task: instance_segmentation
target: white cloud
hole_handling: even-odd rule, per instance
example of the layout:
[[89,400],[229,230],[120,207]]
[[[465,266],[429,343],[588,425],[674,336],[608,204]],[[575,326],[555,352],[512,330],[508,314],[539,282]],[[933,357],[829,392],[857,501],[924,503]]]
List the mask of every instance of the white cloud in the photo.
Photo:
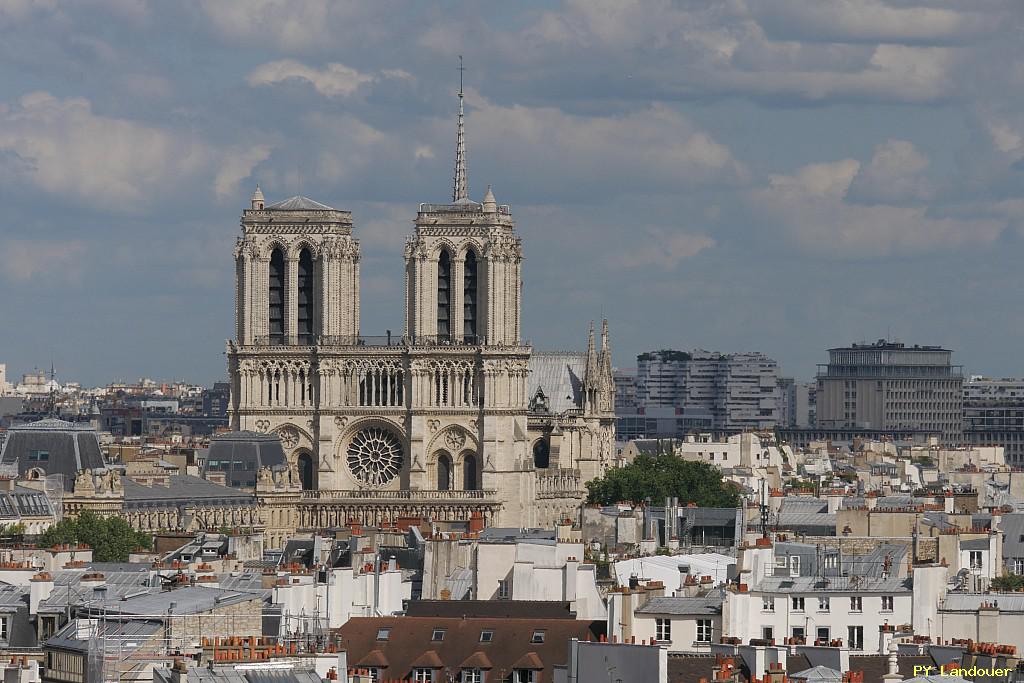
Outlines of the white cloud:
[[17,159],[19,163],[0,166],[9,178],[23,179],[49,193],[62,195],[117,211],[156,197],[167,187],[176,185],[181,179],[207,169],[211,159],[209,148],[196,139],[133,121],[96,115],[87,99],[81,98],[60,99],[46,92],[37,92],[22,97],[16,105],[0,107],[0,151],[9,159]]
[[468,96],[474,107],[469,123],[472,148],[521,168],[544,169],[546,179],[563,178],[574,186],[590,183],[615,193],[615,182],[609,188],[609,178],[619,178],[619,191],[645,191],[697,182],[738,183],[747,177],[745,166],[734,158],[729,148],[670,107],[658,104],[637,111],[616,115],[590,116],[570,114],[552,107],[503,106],[488,101],[472,91]]
[[[767,186],[751,192],[752,206],[758,216],[777,227],[787,239],[803,250],[816,254],[844,258],[876,257],[897,254],[955,249],[975,245],[987,245],[995,241],[1006,227],[1006,220],[975,216],[941,215],[932,207],[913,207],[888,204],[858,204],[849,202],[847,196],[861,169],[859,161],[849,159],[836,162],[813,164],[799,168],[793,175],[771,175]],[[892,148],[883,146],[881,157],[885,158]]]
[[973,34],[982,28],[986,22],[976,15],[948,7],[908,6],[897,6],[881,0],[749,0],[745,4],[750,12],[774,37],[812,41],[856,41],[889,43],[949,41]]
[[77,279],[81,271],[81,262],[86,249],[85,244],[79,240],[66,240],[58,241],[9,239],[0,243],[0,259],[3,263],[2,274],[8,279],[14,282],[26,282],[43,277],[53,280],[70,281]]
[[654,266],[667,270],[675,269],[681,262],[715,246],[715,240],[706,235],[681,232],[655,228],[649,228],[642,239],[635,240],[631,246],[612,258],[611,267],[636,268]]
[[889,203],[898,204],[910,201],[929,199],[934,193],[934,189],[924,173],[929,165],[929,158],[923,154],[909,141],[892,139],[875,147],[871,162],[860,169],[850,188],[850,199],[872,203]]
[[269,158],[272,148],[268,145],[254,145],[250,147],[231,149],[224,156],[224,161],[214,180],[214,191],[218,199],[238,199],[241,181],[250,177],[255,166]]
[[347,40],[352,32],[358,32],[360,38],[383,41],[387,33],[385,28],[386,20],[394,17],[394,8],[382,0],[369,3],[341,2],[334,0],[199,0],[197,6],[201,14],[201,19],[222,35],[239,42],[261,41],[289,53],[304,53],[326,48],[337,48],[339,40]]
[[375,81],[374,76],[363,73],[339,63],[329,63],[322,69],[313,68],[295,60],[287,59],[263,64],[252,71],[247,78],[248,84],[255,87],[273,85],[291,79],[296,79],[308,82],[321,94],[329,97],[348,96],[354,93],[360,86]]

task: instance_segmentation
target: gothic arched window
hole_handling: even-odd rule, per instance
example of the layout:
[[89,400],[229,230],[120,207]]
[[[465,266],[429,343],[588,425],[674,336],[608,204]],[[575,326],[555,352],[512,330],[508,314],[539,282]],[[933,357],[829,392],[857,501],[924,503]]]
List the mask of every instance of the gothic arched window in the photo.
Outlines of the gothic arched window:
[[268,329],[271,343],[284,343],[285,327],[285,295],[286,269],[284,255],[280,249],[274,249],[271,255],[269,267],[269,324]]
[[451,334],[450,322],[451,312],[451,264],[449,255],[447,250],[442,250],[438,262],[437,305],[437,334],[440,339],[449,339]]
[[315,469],[312,455],[304,450],[297,456],[297,462],[302,490],[310,490],[314,488],[315,482]]
[[477,260],[474,252],[470,249],[466,255],[464,263],[464,338],[467,343],[477,343]]
[[451,489],[451,483],[452,465],[450,457],[443,453],[439,455],[437,465],[437,486],[439,491],[447,491]]
[[547,469],[550,464],[550,446],[547,438],[542,438],[535,443],[533,447],[533,455],[535,468],[542,469]]
[[477,490],[477,459],[475,455],[467,453],[463,459],[463,490]]
[[307,249],[303,249],[298,260],[298,276],[297,289],[298,301],[297,309],[299,344],[313,344],[313,338],[316,333],[315,316],[315,309],[314,264],[311,252]]

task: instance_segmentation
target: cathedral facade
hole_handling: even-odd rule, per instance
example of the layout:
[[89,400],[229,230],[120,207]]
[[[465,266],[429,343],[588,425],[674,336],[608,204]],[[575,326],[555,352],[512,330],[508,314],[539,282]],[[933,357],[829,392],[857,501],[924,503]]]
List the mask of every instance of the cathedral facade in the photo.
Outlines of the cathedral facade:
[[478,512],[492,525],[522,527],[550,525],[574,513],[586,495],[585,482],[601,474],[614,458],[614,385],[606,322],[597,340],[592,326],[586,353],[536,353],[521,337],[522,247],[509,206],[499,205],[489,187],[480,203],[468,198],[461,93],[453,201],[420,205],[405,247],[405,318],[402,335],[364,336],[360,326],[360,248],[351,213],[299,196],[268,204],[258,187],[241,219],[241,233],[236,246],[236,328],[227,350],[231,390],[230,417],[232,429],[278,433],[292,472],[297,472],[302,491],[297,493],[291,477],[261,473],[256,495],[276,507],[293,507],[288,516],[298,530],[344,523],[353,518],[368,524],[392,521],[403,515],[462,520]]

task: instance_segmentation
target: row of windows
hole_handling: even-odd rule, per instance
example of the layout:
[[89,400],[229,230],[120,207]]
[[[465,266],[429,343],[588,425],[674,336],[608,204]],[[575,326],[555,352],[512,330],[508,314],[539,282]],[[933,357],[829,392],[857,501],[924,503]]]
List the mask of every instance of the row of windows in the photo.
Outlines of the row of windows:
[[[546,629],[535,629],[531,635],[530,642],[538,644],[545,642],[546,633]],[[494,630],[490,629],[482,629],[479,635],[479,642],[484,643],[489,643],[493,641],[494,637]],[[432,629],[431,640],[435,642],[443,642],[446,635],[447,629],[439,628]],[[376,639],[379,641],[389,641],[392,630],[392,627],[383,627],[378,630]]]
[[[864,627],[861,625],[853,625],[848,627],[847,631],[848,639],[847,644],[851,650],[863,650],[864,646]],[[829,643],[832,638],[831,628],[827,626],[822,626],[815,629],[816,641],[825,644]],[[791,630],[791,636],[802,641],[806,639],[806,630],[804,626],[794,626]],[[774,628],[770,626],[762,627],[762,638],[769,641],[774,639]]]
[[[713,635],[713,623],[711,619],[698,619],[696,622],[696,643],[711,643]],[[656,632],[655,637],[657,641],[664,642],[671,642],[672,638],[672,623],[671,619],[663,618],[657,618],[655,621]]]
[[[804,612],[806,605],[806,599],[802,596],[791,596],[791,607],[793,612]],[[860,596],[850,596],[850,612],[863,612],[863,598]],[[819,612],[827,612],[831,611],[831,601],[830,597],[822,596],[817,597]],[[768,612],[775,612],[775,598],[771,596],[764,596],[762,599],[762,610]],[[892,611],[894,607],[894,596],[881,596],[881,611]]]

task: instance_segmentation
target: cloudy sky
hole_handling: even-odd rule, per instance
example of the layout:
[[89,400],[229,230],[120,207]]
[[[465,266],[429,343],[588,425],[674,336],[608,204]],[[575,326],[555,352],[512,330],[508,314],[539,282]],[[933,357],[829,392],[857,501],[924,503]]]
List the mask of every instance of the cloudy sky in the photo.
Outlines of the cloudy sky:
[[231,252],[241,211],[258,181],[271,201],[299,193],[353,212],[363,248],[363,333],[401,330],[402,246],[418,202],[448,198],[454,147],[458,55],[465,55],[470,195],[479,198],[490,183],[501,203],[511,203],[525,246],[525,331],[538,349],[580,348],[590,319],[610,318],[617,366],[633,367],[635,353],[661,347],[764,351],[777,359],[786,374],[809,378],[829,346],[883,337],[949,346],[970,372],[1024,376],[1024,268],[1024,4],[1018,0],[581,0],[505,3],[296,0],[0,0],[0,359],[13,375],[54,362],[62,378],[94,383],[142,376],[210,382],[225,375],[224,342],[232,330]]

